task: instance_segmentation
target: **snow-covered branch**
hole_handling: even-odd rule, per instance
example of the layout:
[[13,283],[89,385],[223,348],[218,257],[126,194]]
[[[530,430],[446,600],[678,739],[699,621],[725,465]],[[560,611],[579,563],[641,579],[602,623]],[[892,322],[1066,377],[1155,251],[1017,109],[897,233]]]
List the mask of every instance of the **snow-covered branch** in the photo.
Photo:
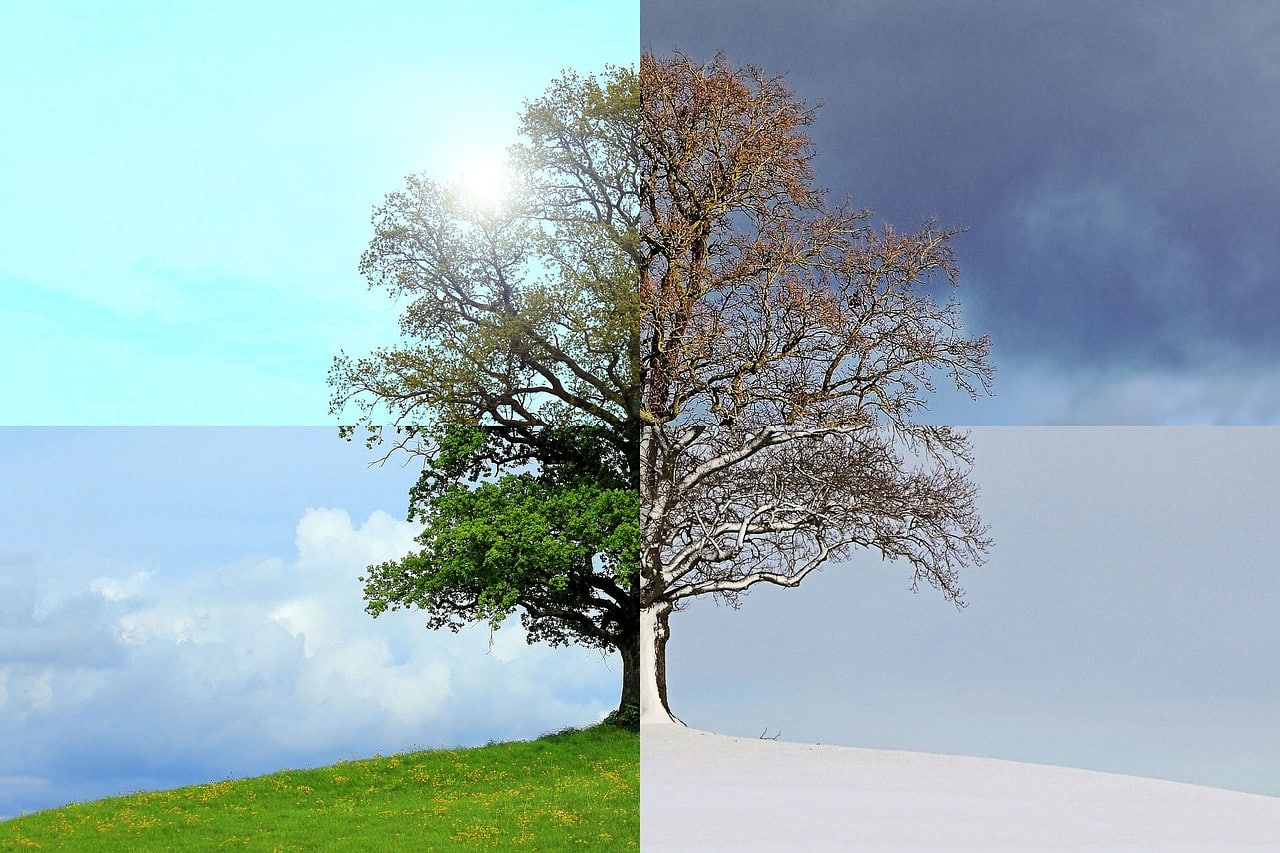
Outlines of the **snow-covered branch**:
[[641,559],[643,650],[655,666],[656,694],[641,702],[666,717],[664,648],[669,614],[691,596],[711,594],[733,604],[756,583],[795,586],[820,567],[863,547],[912,566],[915,583],[926,582],[959,603],[958,569],[981,560],[989,544],[965,470],[970,463],[967,438],[951,429],[920,424],[918,415],[940,379],[973,396],[990,388],[989,340],[962,332],[959,305],[951,294],[959,279],[951,241],[959,232],[926,223],[914,232],[871,228],[869,211],[829,206],[812,181],[809,125],[816,115],[780,80],[752,67],[734,69],[721,56],[704,65],[678,54],[668,61],[644,53],[641,60],[639,284]]

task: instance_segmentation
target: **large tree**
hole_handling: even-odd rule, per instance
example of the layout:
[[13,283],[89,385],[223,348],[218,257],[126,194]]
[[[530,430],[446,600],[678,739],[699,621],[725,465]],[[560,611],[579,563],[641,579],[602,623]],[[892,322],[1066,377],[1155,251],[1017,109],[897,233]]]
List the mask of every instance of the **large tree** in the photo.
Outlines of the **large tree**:
[[989,388],[988,340],[964,335],[952,290],[958,280],[949,231],[927,224],[912,233],[871,226],[869,212],[828,205],[810,170],[812,112],[784,83],[753,68],[736,68],[720,57],[704,65],[679,54],[667,59],[643,53],[640,68],[640,361],[643,427],[640,441],[642,722],[673,721],[666,694],[666,651],[670,615],[693,596],[711,594],[734,604],[755,583],[795,586],[820,566],[865,547],[912,566],[916,583],[925,582],[960,603],[957,569],[981,560],[989,544],[975,505],[967,439],[954,429],[921,423],[920,413],[938,378],[974,395]]
[[615,67],[590,78],[566,72],[522,113],[521,142],[509,149],[513,188],[499,204],[479,204],[448,183],[414,176],[373,213],[375,235],[360,265],[370,284],[405,300],[401,342],[356,359],[340,353],[330,371],[331,411],[366,428],[387,457],[402,451],[425,459],[424,473],[410,498],[410,517],[424,522],[420,552],[371,568],[365,578],[370,613],[397,607],[422,607],[435,628],[482,620],[495,624],[518,609],[532,640],[573,641],[620,651],[624,667],[617,718],[634,718],[638,704],[638,522],[640,411],[637,268],[639,254],[638,165],[639,91],[635,70]]

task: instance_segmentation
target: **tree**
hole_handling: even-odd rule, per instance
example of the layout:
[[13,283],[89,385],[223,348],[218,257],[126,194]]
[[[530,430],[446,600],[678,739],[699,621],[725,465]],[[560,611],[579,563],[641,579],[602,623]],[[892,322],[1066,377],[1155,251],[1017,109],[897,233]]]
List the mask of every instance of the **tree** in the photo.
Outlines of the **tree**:
[[623,659],[623,686],[616,718],[634,718],[638,707],[638,523],[640,408],[638,345],[638,82],[634,70],[612,67],[596,78],[567,72],[524,109],[520,143],[509,149],[515,188],[500,205],[476,205],[452,187],[417,175],[373,213],[374,237],[360,264],[369,283],[407,301],[400,321],[404,341],[355,360],[341,352],[330,369],[331,412],[340,416],[352,405],[359,419],[344,435],[364,426],[385,455],[407,453],[425,460],[423,474],[410,496],[409,518],[424,522],[420,552],[367,569],[367,609],[375,615],[399,607],[422,607],[434,628],[485,620],[495,625],[519,608],[531,639],[618,649]]
[[628,722],[638,704],[639,653],[635,590],[638,576],[638,492],[629,484],[623,460],[601,456],[610,447],[594,431],[575,427],[543,432],[536,455],[526,448],[516,453],[538,463],[536,469],[490,476],[510,464],[513,448],[502,449],[501,431],[454,427],[435,443],[437,449],[411,492],[410,518],[426,525],[417,540],[422,550],[369,568],[364,580],[367,609],[375,617],[386,611],[415,606],[430,614],[427,627],[459,629],[468,622],[487,622],[494,628],[519,608],[528,639],[556,645],[571,643],[620,652],[624,663],[622,697],[614,719]]
[[828,207],[809,166],[814,151],[805,130],[816,116],[782,81],[755,68],[734,69],[723,57],[698,65],[682,54],[664,60],[646,52],[641,57],[640,369],[643,406],[640,457],[641,533],[641,717],[644,722],[676,721],[668,705],[665,658],[670,616],[693,596],[711,594],[734,606],[758,582],[793,587],[821,566],[865,547],[912,566],[915,582],[926,582],[960,605],[959,567],[981,561],[990,543],[976,509],[967,438],[953,429],[921,423],[918,417],[938,376],[973,395],[990,388],[989,340],[964,337],[955,295],[934,298],[958,283],[950,232],[927,223],[914,233],[871,227],[868,211]]

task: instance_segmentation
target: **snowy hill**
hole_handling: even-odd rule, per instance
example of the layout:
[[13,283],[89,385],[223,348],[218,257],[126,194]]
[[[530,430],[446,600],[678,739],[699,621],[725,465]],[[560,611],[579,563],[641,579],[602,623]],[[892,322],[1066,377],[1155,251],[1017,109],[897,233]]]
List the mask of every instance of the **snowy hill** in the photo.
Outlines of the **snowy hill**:
[[1280,798],[1114,774],[978,758],[800,744],[730,737],[669,725],[641,726],[641,838],[644,851],[749,850],[940,851],[950,850],[1237,851],[1280,850]]

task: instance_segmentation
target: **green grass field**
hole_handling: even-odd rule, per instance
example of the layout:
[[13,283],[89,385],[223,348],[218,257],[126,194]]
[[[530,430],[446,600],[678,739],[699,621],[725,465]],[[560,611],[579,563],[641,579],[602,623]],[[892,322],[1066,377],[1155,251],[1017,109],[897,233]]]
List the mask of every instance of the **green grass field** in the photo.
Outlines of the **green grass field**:
[[496,744],[471,749],[435,750],[342,763],[317,769],[280,772],[265,776],[108,799],[39,812],[0,823],[0,849],[124,851],[157,850],[351,851],[538,850],[637,850],[639,846],[639,737],[635,731],[603,725],[548,735],[534,741]]

